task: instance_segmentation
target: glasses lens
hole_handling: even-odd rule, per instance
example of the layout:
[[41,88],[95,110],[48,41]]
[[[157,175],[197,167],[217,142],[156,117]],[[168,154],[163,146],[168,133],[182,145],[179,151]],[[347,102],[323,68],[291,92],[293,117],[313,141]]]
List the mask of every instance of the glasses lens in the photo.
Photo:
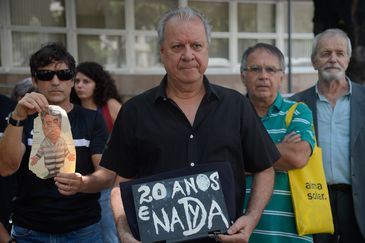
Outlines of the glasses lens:
[[255,73],[261,73],[262,71],[262,67],[261,67],[254,66],[250,68],[251,71]]
[[48,70],[39,70],[35,72],[35,75],[38,80],[44,81],[48,81],[52,79],[55,73],[54,71]]
[[38,80],[44,81],[48,81],[52,80],[55,74],[56,74],[59,80],[64,81],[71,80],[73,77],[73,73],[70,69],[67,69],[63,70],[56,71],[46,70],[39,70],[35,72],[35,75]]
[[266,67],[265,70],[267,73],[272,74],[276,73],[277,69],[274,67]]
[[65,81],[70,80],[73,78],[73,72],[69,69],[64,69],[66,70],[61,70],[56,72],[57,76],[61,81]]

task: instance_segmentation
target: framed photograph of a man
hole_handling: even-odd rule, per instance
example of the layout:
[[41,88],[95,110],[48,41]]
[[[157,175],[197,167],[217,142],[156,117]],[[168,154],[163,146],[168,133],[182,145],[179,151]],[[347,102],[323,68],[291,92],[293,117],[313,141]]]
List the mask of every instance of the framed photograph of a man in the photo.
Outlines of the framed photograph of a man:
[[76,158],[75,146],[72,138],[71,129],[67,115],[67,113],[59,106],[50,105],[47,110],[40,112],[38,116],[34,121],[34,125],[32,147],[29,163],[29,169],[40,178],[45,179],[51,178],[55,176],[60,172],[72,173],[75,172]]

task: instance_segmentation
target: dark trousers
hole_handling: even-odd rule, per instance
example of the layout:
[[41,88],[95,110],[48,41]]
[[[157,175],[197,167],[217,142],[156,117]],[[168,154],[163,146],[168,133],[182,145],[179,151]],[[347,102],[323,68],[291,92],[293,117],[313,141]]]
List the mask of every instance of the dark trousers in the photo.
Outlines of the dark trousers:
[[314,243],[365,243],[365,238],[362,236],[357,224],[354,212],[353,201],[351,189],[336,189],[329,187],[329,193],[332,211],[335,231],[333,235],[329,234],[320,234],[314,235]]

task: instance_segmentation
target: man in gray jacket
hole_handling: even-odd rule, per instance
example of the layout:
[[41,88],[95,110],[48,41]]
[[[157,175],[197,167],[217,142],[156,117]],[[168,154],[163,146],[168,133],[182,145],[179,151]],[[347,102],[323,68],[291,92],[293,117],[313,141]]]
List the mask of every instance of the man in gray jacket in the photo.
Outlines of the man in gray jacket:
[[347,243],[354,242],[361,243],[365,242],[365,125],[365,87],[351,81],[345,74],[351,55],[351,43],[346,33],[338,29],[329,29],[314,37],[311,59],[313,66],[318,72],[318,84],[293,96],[292,99],[305,102],[311,109],[313,113],[314,123],[319,145],[323,151],[323,164],[329,189],[335,231],[334,235],[326,234],[319,234],[314,237],[316,243],[331,243],[338,242]]

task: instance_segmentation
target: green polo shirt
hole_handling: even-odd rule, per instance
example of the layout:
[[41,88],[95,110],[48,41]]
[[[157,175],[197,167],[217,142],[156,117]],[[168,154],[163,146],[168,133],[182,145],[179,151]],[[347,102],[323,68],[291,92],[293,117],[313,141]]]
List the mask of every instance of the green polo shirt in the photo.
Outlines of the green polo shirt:
[[[312,235],[300,236],[297,233],[293,207],[292,203],[288,177],[287,172],[281,172],[277,171],[275,177],[275,184],[272,197],[265,209],[259,222],[250,239],[249,243],[306,243],[313,242]],[[260,119],[274,142],[279,143],[283,140],[285,136],[293,131],[301,135],[301,139],[308,142],[313,150],[315,143],[312,128],[313,121],[312,117],[312,113],[308,107],[301,102],[296,109],[289,127],[286,127],[285,119],[287,112],[294,103],[296,102],[284,99],[279,93],[277,97],[265,116]],[[247,176],[246,183],[246,200],[250,195],[252,180],[252,176]],[[247,199],[245,202],[245,209],[247,206]]]
[[287,112],[293,104],[297,103],[290,100],[285,99],[278,93],[277,97],[265,116],[261,118],[261,120],[264,126],[274,142],[275,143],[280,143],[284,138],[288,134],[294,131],[301,135],[301,139],[308,142],[313,150],[315,141],[313,135],[312,126],[313,122],[312,113],[308,106],[303,103],[299,104],[294,112],[292,120],[288,128],[286,127],[285,120]]

